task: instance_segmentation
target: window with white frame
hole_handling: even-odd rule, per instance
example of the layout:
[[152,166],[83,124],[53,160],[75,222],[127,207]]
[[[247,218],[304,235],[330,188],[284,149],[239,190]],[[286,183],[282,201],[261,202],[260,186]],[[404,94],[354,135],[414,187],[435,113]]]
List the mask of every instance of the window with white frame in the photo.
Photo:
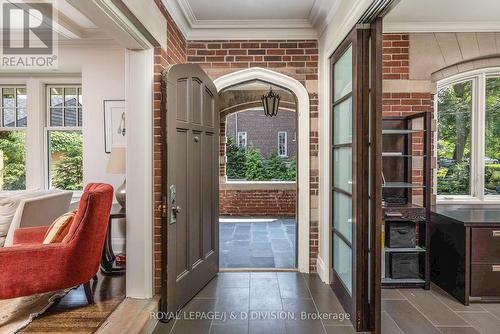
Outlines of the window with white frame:
[[26,188],[26,143],[25,139],[26,135],[27,119],[27,92],[25,86],[0,86],[0,92],[1,96],[0,103],[0,191],[5,190],[21,190]]
[[47,110],[46,131],[48,158],[47,171],[49,188],[55,188],[69,190],[81,190],[83,186],[83,146],[82,123],[82,91],[80,86],[53,86],[51,85],[47,87]]
[[288,156],[287,145],[287,132],[285,131],[279,131],[278,134],[278,155],[281,157],[286,157]]
[[436,185],[438,200],[443,201],[449,200],[482,201],[500,200],[500,69],[495,69],[470,72],[439,83],[437,99],[437,158]]
[[247,148],[247,132],[245,131],[239,131],[237,134],[237,143],[238,147],[243,148],[246,150]]

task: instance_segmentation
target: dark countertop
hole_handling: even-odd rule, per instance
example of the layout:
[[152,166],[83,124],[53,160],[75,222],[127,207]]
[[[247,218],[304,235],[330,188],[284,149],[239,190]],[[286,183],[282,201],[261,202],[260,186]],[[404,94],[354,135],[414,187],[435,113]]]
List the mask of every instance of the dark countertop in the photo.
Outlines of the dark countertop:
[[484,204],[486,205],[436,205],[431,208],[432,213],[449,218],[466,225],[500,225],[500,205]]

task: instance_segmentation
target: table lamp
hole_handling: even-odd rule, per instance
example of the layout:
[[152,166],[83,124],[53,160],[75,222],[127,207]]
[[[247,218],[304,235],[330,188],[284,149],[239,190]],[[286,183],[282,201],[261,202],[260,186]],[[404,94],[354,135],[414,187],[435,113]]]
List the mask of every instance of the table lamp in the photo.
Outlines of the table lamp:
[[[126,174],[126,149],[123,147],[112,147],[111,151],[107,166],[106,172],[112,174]],[[115,197],[118,203],[125,209],[126,203],[126,179],[125,177],[123,184],[116,189],[115,193]]]

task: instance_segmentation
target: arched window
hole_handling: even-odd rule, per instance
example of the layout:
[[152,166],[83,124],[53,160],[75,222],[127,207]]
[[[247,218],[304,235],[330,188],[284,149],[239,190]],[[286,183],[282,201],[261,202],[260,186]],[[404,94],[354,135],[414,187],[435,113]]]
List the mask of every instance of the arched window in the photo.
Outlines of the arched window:
[[436,97],[437,117],[437,135],[436,148],[437,158],[436,187],[438,201],[443,202],[469,201],[471,202],[500,201],[500,68],[469,72],[438,82],[438,93]]

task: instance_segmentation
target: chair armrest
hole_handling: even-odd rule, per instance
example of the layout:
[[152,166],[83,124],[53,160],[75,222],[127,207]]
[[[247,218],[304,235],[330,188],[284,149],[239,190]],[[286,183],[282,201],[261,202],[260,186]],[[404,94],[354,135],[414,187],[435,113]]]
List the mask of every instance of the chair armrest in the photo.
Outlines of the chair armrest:
[[14,234],[13,243],[14,245],[19,244],[41,244],[47,231],[49,227],[47,226],[41,226],[43,227],[38,227],[22,228],[15,230]]

